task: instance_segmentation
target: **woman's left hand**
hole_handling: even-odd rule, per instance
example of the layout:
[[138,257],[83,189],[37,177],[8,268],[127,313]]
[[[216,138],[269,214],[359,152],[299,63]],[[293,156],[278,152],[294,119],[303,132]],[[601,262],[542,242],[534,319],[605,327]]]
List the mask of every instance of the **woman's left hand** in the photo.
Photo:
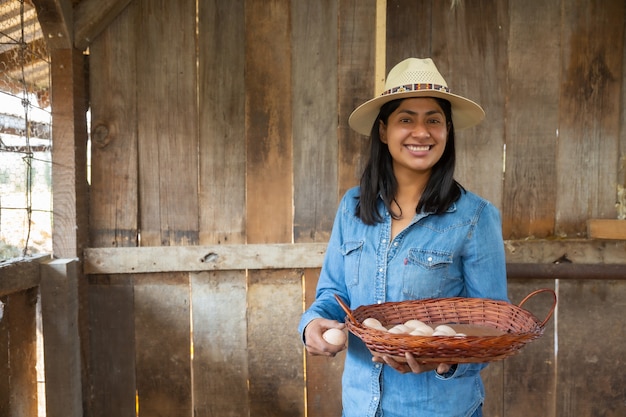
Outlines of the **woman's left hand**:
[[443,363],[438,364],[434,363],[419,363],[408,351],[405,355],[406,362],[399,362],[389,355],[374,355],[372,361],[385,364],[391,367],[395,370],[401,373],[421,373],[435,370],[438,374],[442,375],[446,373],[450,370],[451,366],[452,365]]

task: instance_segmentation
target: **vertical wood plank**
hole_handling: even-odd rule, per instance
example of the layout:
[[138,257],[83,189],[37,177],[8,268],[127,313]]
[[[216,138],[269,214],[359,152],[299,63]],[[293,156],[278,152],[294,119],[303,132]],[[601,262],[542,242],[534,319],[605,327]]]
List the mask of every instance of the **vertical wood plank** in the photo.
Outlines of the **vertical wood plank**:
[[91,139],[90,238],[92,247],[121,247],[138,245],[138,222],[137,119],[137,76],[136,59],[137,39],[134,26],[136,22],[137,2],[131,2],[128,6],[90,45],[90,57]]
[[624,1],[597,2],[581,0],[563,2],[563,18],[561,38],[565,40],[562,51],[559,134],[557,158],[558,186],[556,198],[556,228],[559,235],[576,237],[585,235],[586,230],[585,223],[588,218],[615,218],[616,181],[619,141],[621,85],[623,81],[622,69],[624,29]]
[[245,3],[246,22],[255,22],[246,26],[246,151],[247,155],[246,192],[246,230],[248,243],[275,243],[292,241],[293,199],[293,154],[291,113],[291,45],[290,41],[291,21],[290,1],[276,0],[269,1],[252,0]]
[[136,374],[137,382],[137,391],[140,415],[161,417],[193,415],[191,380],[191,345],[189,277],[187,273],[170,274],[145,274],[135,279]]
[[79,331],[79,282],[82,277],[79,270],[79,265],[75,260],[55,259],[41,265],[41,282],[40,286],[41,298],[42,326],[44,345],[44,359],[46,375],[46,415],[52,417],[80,417],[84,416],[82,391],[83,387],[82,381],[81,346]]
[[240,271],[226,271],[222,272],[207,272],[191,274],[191,280],[193,344],[193,379],[194,417],[210,417],[214,416],[237,417],[250,415],[248,399],[248,366],[246,304],[246,274]]
[[386,46],[386,66],[385,77],[391,68],[401,61],[410,57],[423,58],[430,57],[432,53],[431,49],[432,20],[427,18],[432,12],[432,1],[422,1],[418,3],[412,0],[387,0]]
[[200,228],[200,244],[245,243],[245,200],[246,196],[245,177],[246,162],[245,125],[242,121],[245,113],[245,48],[244,35],[245,27],[244,0],[198,2],[198,15],[199,126],[199,153],[200,175],[199,180]]
[[[129,4],[120,15],[95,38],[90,46],[91,137],[92,141],[90,225],[91,246],[96,247],[131,247],[139,245],[138,234],[138,153],[137,132],[137,72],[136,52],[140,43],[135,29],[139,3],[135,1]],[[94,417],[116,416],[135,417],[135,381],[134,293],[131,276],[90,276],[88,280],[89,329],[89,390],[87,415]]]
[[54,215],[53,242],[53,251],[56,257],[74,258],[82,256],[82,251],[88,241],[88,219],[89,195],[87,185],[87,154],[86,150],[87,136],[86,112],[88,102],[85,77],[85,59],[81,51],[70,49],[52,49],[51,54],[51,78],[55,80],[51,87],[53,127],[52,131],[54,146],[52,152],[52,179]]
[[[504,178],[503,225],[505,239],[521,239],[531,236],[542,238],[554,235],[555,211],[555,199],[547,196],[554,196],[557,188],[556,155],[559,111],[559,84],[560,40],[559,34],[561,7],[559,3],[536,0],[536,3],[528,2],[522,3],[513,1],[509,3],[510,10],[508,84],[506,115],[506,169]],[[536,72],[539,61],[544,68],[554,68],[529,83],[529,74]]]
[[[313,2],[299,1],[292,2],[293,81],[294,189],[294,242],[328,241],[337,205],[338,184],[337,179],[337,110],[337,58],[338,36],[337,32],[338,2],[330,0]],[[343,356],[330,361],[307,355],[305,361],[307,416],[311,417],[341,415],[341,373],[343,369]],[[314,296],[319,269],[305,269],[304,274],[304,292],[309,306]]]
[[[291,2],[286,0],[259,1],[246,1],[245,13],[246,21],[255,23],[246,25],[246,150],[247,154],[246,191],[246,230],[248,243],[266,243],[291,242],[293,238],[293,162],[292,117]],[[270,271],[248,271],[248,351],[250,416],[304,416],[302,349],[293,332],[302,309],[301,273],[295,271],[274,270]]]
[[293,32],[292,36],[293,42],[293,120],[294,231],[294,241],[299,242],[328,241],[337,204],[337,26],[337,2],[332,0],[314,1],[293,1],[292,6]]
[[302,344],[295,330],[302,312],[302,270],[261,270],[249,275],[248,292],[248,310],[247,314],[248,330],[248,344],[250,384],[250,416],[267,417],[303,417],[305,413],[303,386],[303,365]]
[[97,275],[89,277],[89,293],[90,333],[89,337],[90,349],[90,382],[89,386],[91,394],[87,415],[93,417],[106,417],[114,415],[121,417],[135,417],[135,397],[136,391],[135,360],[135,334],[133,277],[128,275],[114,276]]
[[369,139],[351,130],[348,124],[348,118],[354,109],[380,92],[374,92],[375,80],[376,0],[340,0],[339,5],[339,23],[338,92],[338,124],[339,137],[338,160],[338,176],[339,180],[338,199],[350,188],[358,184],[365,166],[369,157]]
[[142,246],[155,246],[197,244],[199,215],[198,198],[198,132],[196,74],[196,2],[192,0],[173,1],[159,0],[138,0],[139,4],[138,20],[136,24],[137,36],[142,46],[137,48],[137,73],[142,75],[137,78],[138,112],[138,143],[141,234]]
[[487,115],[484,121],[475,127],[456,132],[457,179],[470,190],[489,200],[499,208],[502,209],[502,182],[504,131],[504,114],[506,83],[508,3],[483,0],[470,3],[462,2],[452,9],[449,2],[433,2],[432,26],[433,30],[433,59],[447,82],[452,92],[461,95],[477,102],[484,108]]
[[8,295],[0,296],[0,308],[2,311],[0,314],[0,415],[4,416],[9,415],[10,395],[10,364],[8,347],[9,349],[9,330],[8,319],[6,319],[6,306],[9,299]]
[[557,387],[557,417],[590,416],[617,417],[626,415],[626,404],[624,400],[624,388],[626,384],[626,374],[614,370],[623,365],[626,355],[623,332],[617,330],[623,328],[623,318],[626,313],[626,288],[623,281],[595,280],[561,280],[559,284],[559,298],[558,323],[559,349],[557,363],[558,374]]
[[[342,392],[341,377],[343,370],[345,358],[345,350],[332,358],[317,356],[307,355],[305,359],[306,367],[307,409],[307,417],[314,417],[340,416],[342,411],[342,400],[341,396]],[[305,307],[308,308],[315,299],[317,280],[319,276],[319,269],[305,269]]]
[[[540,415],[544,417],[555,417],[556,394],[555,390],[557,365],[556,361],[555,324],[557,319],[554,315],[547,323],[542,337],[528,344],[516,355],[504,360],[504,393],[502,400],[504,416],[511,417],[523,417],[531,415]],[[512,303],[517,305],[529,294],[533,291],[540,288],[548,288],[555,289],[555,280],[515,280],[509,282],[509,297]],[[530,298],[522,307],[529,311],[542,321],[546,318],[553,302],[552,296],[546,292]]]
[[[37,288],[27,290],[14,293],[8,296],[4,311],[8,335],[9,388],[8,397],[8,411],[7,416],[36,416],[38,411],[37,401],[36,344],[36,313]],[[56,413],[47,415],[60,416],[61,414]],[[77,382],[80,383],[80,375]]]

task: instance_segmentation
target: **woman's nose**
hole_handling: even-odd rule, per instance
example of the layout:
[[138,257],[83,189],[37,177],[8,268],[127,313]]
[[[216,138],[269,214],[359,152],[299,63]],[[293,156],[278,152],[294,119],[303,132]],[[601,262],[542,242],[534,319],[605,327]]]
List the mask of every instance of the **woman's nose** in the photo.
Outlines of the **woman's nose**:
[[412,135],[415,137],[424,137],[429,136],[429,133],[427,128],[425,124],[421,122],[416,122],[412,130]]

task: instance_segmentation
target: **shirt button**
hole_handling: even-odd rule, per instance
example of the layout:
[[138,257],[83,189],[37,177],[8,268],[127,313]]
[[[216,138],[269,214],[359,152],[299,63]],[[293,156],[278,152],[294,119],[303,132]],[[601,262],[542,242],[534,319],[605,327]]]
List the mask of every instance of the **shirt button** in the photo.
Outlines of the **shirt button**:
[[378,300],[377,303],[378,304],[382,304],[382,300]]
[[382,241],[381,241],[383,244],[386,243],[386,239],[382,239]]
[[379,272],[383,272],[383,268],[379,268]]
[[378,401],[378,397],[374,397],[373,399],[374,401]]
[[433,258],[431,257],[429,257],[427,258],[428,262],[432,262]]
[[396,246],[398,246],[398,242],[394,242],[394,246],[398,247]]

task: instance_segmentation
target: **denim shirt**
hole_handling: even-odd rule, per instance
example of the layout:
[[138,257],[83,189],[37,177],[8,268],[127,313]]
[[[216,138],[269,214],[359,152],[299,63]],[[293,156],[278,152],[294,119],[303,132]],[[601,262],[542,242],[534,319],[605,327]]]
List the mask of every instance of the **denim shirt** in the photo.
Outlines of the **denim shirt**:
[[[385,220],[374,225],[366,225],[354,215],[359,190],[356,186],[345,194],[338,209],[318,283],[315,301],[302,317],[298,328],[302,336],[307,324],[313,319],[322,317],[343,322],[346,315],[337,302],[333,294],[338,294],[353,310],[360,306],[391,301],[460,296],[507,300],[505,256],[499,211],[490,203],[467,190],[444,214],[417,213],[410,224],[391,241],[391,217],[380,200],[379,209]],[[484,388],[479,372],[486,364],[459,364],[454,372],[440,376],[434,371],[417,374],[402,374],[387,366],[372,362],[372,357],[364,343],[350,333],[342,380],[343,417],[403,417],[416,415],[428,417],[472,416],[480,408],[484,398]]]

